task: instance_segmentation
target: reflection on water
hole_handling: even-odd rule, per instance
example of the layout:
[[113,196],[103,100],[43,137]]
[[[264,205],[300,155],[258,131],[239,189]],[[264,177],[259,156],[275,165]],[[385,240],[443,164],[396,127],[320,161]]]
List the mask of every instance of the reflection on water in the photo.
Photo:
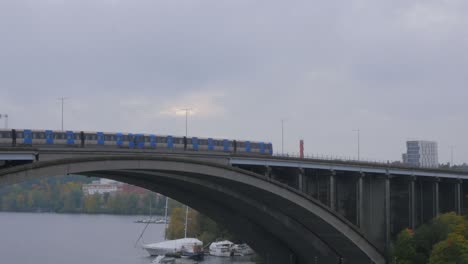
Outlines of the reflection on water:
[[255,263],[250,261],[250,256],[241,256],[227,257],[223,257],[205,256],[205,259],[202,261],[196,261],[188,259],[180,258],[182,259],[176,259],[176,263],[179,264],[196,264],[194,263],[203,264],[253,264]]
[[[155,257],[148,256],[147,252],[139,247],[133,247],[146,224],[132,223],[142,216],[85,215],[61,214],[17,213],[0,213],[0,249],[1,263],[10,263],[33,264],[41,263],[54,264],[150,264]],[[240,257],[226,258],[207,256],[204,260],[197,263],[203,264],[253,264],[248,257]],[[158,242],[163,240],[164,225],[150,224],[144,234],[141,242],[145,243]],[[177,259],[178,263],[195,263],[194,261],[185,259]]]

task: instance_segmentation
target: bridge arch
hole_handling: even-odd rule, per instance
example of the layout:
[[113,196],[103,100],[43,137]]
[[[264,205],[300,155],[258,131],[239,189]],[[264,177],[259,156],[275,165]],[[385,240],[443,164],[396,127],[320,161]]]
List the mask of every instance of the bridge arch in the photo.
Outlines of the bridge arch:
[[320,263],[339,263],[341,257],[348,263],[386,263],[383,255],[354,227],[344,219],[331,211],[317,201],[266,177],[226,165],[184,158],[170,157],[120,156],[63,159],[51,161],[43,161],[11,168],[0,170],[0,186],[13,184],[41,177],[77,174],[113,179],[138,186],[167,195],[198,210],[215,220],[223,222],[226,226],[244,238],[269,263],[310,263],[317,254]]

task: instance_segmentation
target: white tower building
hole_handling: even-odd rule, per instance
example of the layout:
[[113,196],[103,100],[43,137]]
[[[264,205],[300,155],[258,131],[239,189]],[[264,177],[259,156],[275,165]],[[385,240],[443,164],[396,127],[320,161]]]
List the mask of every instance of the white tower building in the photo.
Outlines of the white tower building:
[[423,141],[420,140],[416,141],[406,141],[407,148],[407,152],[404,156],[403,162],[412,166],[416,167],[437,168],[439,164],[438,163],[438,153],[437,142],[433,141]]

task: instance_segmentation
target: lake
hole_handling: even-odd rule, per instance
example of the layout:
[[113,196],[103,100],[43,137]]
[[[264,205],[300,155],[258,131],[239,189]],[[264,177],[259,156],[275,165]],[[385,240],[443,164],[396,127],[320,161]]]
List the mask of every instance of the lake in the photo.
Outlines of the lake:
[[[141,242],[149,243],[162,241],[164,236],[164,224],[150,224],[144,233],[141,241],[134,245],[146,225],[133,222],[143,217],[141,216],[91,215],[81,214],[24,213],[12,213],[0,212],[0,253],[1,263],[42,264],[81,264],[85,263],[108,264],[150,264],[154,258],[149,256],[146,251],[139,247]],[[249,257],[242,257],[226,258],[207,256],[204,261],[198,262],[209,264],[254,264]],[[180,263],[194,263],[189,260],[179,260]]]

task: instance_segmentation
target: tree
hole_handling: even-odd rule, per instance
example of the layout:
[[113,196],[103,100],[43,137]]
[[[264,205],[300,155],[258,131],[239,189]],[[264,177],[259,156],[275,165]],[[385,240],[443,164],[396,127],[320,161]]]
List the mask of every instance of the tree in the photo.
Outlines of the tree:
[[430,223],[422,225],[415,230],[414,234],[408,229],[403,230],[398,236],[393,252],[394,263],[405,263],[424,264],[429,263],[433,264],[438,263],[468,263],[464,256],[468,256],[468,247],[466,239],[468,238],[468,223],[463,217],[451,212],[439,216]]
[[429,264],[446,264],[450,263],[457,264],[468,264],[468,242],[463,235],[453,232],[448,235],[447,239],[436,244],[433,248],[431,256],[429,260]]
[[170,224],[169,222],[168,228],[166,231],[166,235],[168,239],[176,239],[184,237],[185,216],[185,213],[182,208],[178,207],[180,208],[174,208],[171,213]]
[[395,263],[402,264],[409,264],[413,263],[417,253],[415,247],[413,238],[414,234],[411,229],[403,229],[398,235],[395,245],[393,253],[393,258]]

